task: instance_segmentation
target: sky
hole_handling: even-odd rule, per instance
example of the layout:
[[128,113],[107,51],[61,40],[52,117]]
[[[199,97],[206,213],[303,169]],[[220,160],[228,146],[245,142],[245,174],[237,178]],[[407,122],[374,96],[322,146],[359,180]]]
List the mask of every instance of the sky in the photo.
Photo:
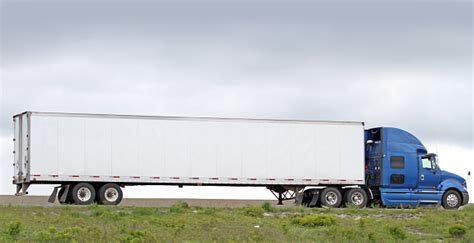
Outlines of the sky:
[[[13,172],[12,161],[13,115],[26,110],[126,114],[329,120],[365,121],[366,127],[386,126],[402,128],[416,135],[431,151],[439,154],[442,168],[466,176],[469,170],[474,172],[472,58],[473,50],[472,1],[438,1],[144,1],[0,1],[0,149],[0,194],[13,194],[15,187],[9,183]],[[266,189],[219,188],[132,187],[125,190],[125,197],[269,198],[273,197]],[[52,186],[31,187],[30,194],[49,194]],[[470,180],[467,187],[473,195],[474,183]]]

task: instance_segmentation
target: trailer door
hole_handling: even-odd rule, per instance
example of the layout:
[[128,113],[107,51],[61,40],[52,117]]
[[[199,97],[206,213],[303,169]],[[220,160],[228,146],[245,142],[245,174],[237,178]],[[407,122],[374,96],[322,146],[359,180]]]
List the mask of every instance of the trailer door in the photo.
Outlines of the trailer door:
[[29,181],[29,162],[30,164],[29,157],[29,118],[28,120],[29,116],[28,112],[21,115],[20,124],[21,124],[20,139],[21,137],[20,147],[21,145],[20,150],[21,151],[19,160],[20,162],[20,168],[22,176],[22,180],[25,182]]
[[14,156],[14,179],[16,183],[17,183],[22,180],[21,172],[21,160],[20,162],[21,154],[21,125],[21,116],[17,116],[13,118],[14,124],[14,140],[13,138],[14,144],[14,152],[13,150]]

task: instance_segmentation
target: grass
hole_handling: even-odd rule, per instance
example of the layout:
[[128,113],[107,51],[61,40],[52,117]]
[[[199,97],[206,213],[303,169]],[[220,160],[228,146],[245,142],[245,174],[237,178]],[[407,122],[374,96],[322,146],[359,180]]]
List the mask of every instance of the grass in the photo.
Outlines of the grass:
[[448,242],[474,242],[474,205],[467,206],[459,210],[446,210],[439,208],[393,209],[382,209],[378,208],[358,209],[351,208],[335,209],[318,208],[314,209],[300,207],[290,208],[283,208],[265,204],[260,207],[250,206],[239,208],[216,208],[192,207],[185,203],[179,203],[170,207],[138,207],[104,206],[95,205],[87,206],[37,207],[9,206],[0,206],[0,242],[111,242],[168,242],[172,241],[203,242],[414,242],[418,241],[433,242],[442,240]]
[[306,215],[302,216],[298,216],[293,218],[292,222],[295,224],[312,228],[318,226],[327,226],[332,225],[336,223],[336,217],[332,215]]

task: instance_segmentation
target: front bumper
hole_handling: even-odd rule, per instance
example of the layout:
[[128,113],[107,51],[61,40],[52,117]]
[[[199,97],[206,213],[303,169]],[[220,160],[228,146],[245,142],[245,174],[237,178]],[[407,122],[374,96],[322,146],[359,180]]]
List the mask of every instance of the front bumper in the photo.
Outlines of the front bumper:
[[468,192],[463,192],[462,194],[463,200],[462,205],[464,205],[468,204],[469,200],[469,196]]

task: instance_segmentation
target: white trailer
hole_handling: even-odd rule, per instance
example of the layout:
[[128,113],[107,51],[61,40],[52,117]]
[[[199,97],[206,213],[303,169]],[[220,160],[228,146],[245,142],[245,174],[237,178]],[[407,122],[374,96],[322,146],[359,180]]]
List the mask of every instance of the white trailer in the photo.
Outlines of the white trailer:
[[334,196],[342,197],[343,187],[357,187],[365,184],[364,149],[364,123],[358,122],[217,118],[115,115],[41,112],[25,112],[14,116],[14,172],[13,183],[17,185],[17,195],[25,195],[30,184],[58,184],[50,198],[53,202],[59,189],[59,201],[63,203],[89,204],[95,201],[104,204],[118,204],[122,198],[121,187],[135,185],[163,185],[194,186],[219,185],[228,186],[261,186],[269,188],[279,200],[294,199],[306,188],[317,187],[337,188],[340,192]]

